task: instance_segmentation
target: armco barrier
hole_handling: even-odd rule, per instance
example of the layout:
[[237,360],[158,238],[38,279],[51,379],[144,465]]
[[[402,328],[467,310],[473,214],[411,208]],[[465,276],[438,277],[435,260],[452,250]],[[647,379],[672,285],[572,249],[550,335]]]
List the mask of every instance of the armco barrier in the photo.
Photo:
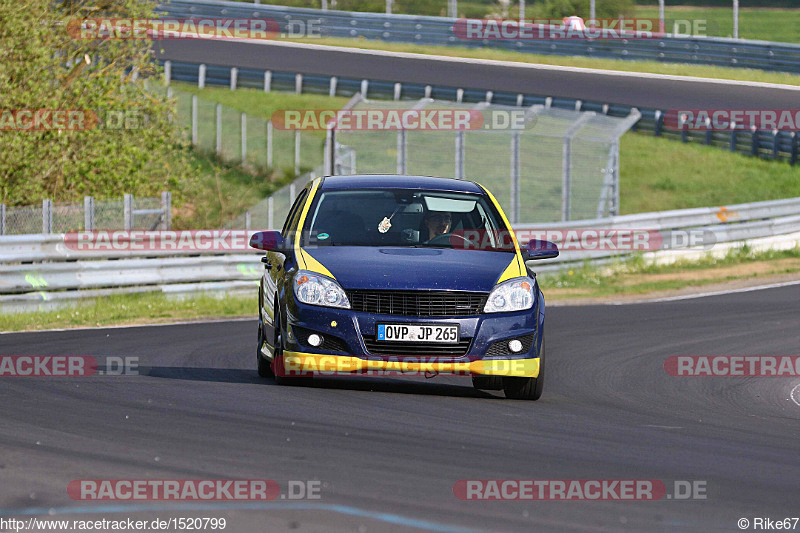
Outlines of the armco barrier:
[[[0,236],[0,311],[14,310],[43,302],[62,302],[114,293],[153,291],[176,293],[235,291],[253,291],[263,271],[258,252],[149,251],[125,251],[78,252],[65,245],[63,235]],[[691,230],[709,236],[703,246],[666,247],[644,254],[649,260],[666,261],[725,251],[745,240],[756,248],[793,248],[800,245],[800,198],[790,199],[719,207],[658,212],[562,223],[515,226],[518,232],[541,229],[562,230],[589,228],[656,230],[661,232]],[[587,261],[603,264],[619,258],[624,252],[579,250],[563,252],[559,258],[534,263],[537,272],[561,269]]]
[[310,21],[322,36],[377,39],[386,41],[422,44],[492,47],[536,54],[583,56],[602,58],[702,64],[800,73],[800,45],[795,44],[707,37],[674,37],[670,35],[660,39],[585,40],[495,40],[467,41],[454,36],[453,25],[457,19],[437,17],[321,10],[214,0],[169,0],[159,5],[159,10],[175,17],[271,18],[277,21],[282,32],[288,32],[290,23],[307,27]]

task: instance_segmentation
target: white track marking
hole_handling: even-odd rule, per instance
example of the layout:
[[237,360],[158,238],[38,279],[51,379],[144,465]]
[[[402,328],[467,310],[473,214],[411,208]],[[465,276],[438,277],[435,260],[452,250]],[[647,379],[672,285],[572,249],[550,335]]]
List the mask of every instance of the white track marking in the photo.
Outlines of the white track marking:
[[465,57],[456,57],[381,50],[366,49],[280,41],[271,41],[248,39],[217,38],[217,40],[290,48],[297,48],[322,51],[337,51],[355,54],[385,57],[395,57],[411,59],[421,59],[442,62],[464,63],[480,65],[510,67],[524,69],[557,71],[590,74],[595,75],[691,82],[696,83],[710,83],[724,85],[734,85],[795,91],[800,91],[800,86],[750,81],[661,74],[610,70],[531,63],[482,59]]
[[799,384],[793,388],[790,394],[790,398],[796,405],[800,406],[800,384]]

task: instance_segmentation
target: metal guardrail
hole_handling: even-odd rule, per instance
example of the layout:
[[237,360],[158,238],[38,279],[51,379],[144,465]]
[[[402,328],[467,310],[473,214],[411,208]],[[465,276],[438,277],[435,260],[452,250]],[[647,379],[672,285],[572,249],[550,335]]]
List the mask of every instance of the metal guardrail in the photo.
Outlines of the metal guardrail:
[[306,25],[311,21],[324,37],[357,37],[418,44],[490,47],[537,54],[581,56],[630,60],[690,63],[800,73],[800,44],[796,44],[711,37],[674,37],[670,35],[657,39],[588,40],[489,40],[473,41],[458,39],[453,30],[454,18],[320,10],[213,0],[167,0],[158,9],[176,17],[272,18],[277,21],[282,32],[289,32],[289,23]]
[[741,154],[772,160],[788,161],[792,165],[797,163],[800,150],[800,137],[794,131],[677,131],[664,127],[665,113],[661,110],[561,97],[474,89],[455,86],[440,86],[379,80],[358,79],[334,76],[301,74],[294,72],[266,71],[217,65],[164,61],[167,82],[178,81],[201,85],[251,88],[260,90],[318,94],[351,97],[360,91],[365,98],[384,99],[411,99],[430,98],[460,102],[488,102],[501,105],[524,106],[540,105],[571,110],[590,111],[623,118],[629,116],[637,108],[642,115],[632,130],[672,139],[717,147]]
[[[137,251],[123,245],[124,251],[80,252],[66,245],[64,235],[50,235],[0,236],[0,308],[7,310],[26,303],[48,301],[66,301],[118,292],[122,293],[152,291],[179,293],[184,292],[232,290],[252,290],[252,283],[259,279],[263,268],[259,261],[259,252],[220,252],[149,250]],[[762,242],[770,246],[797,247],[800,243],[800,198],[711,208],[691,209],[630,215],[565,223],[526,225],[514,225],[517,232],[541,229],[559,230],[589,228],[654,230],[667,231],[691,229],[711,234],[715,249],[727,249],[742,241]],[[536,271],[558,270],[587,260],[602,264],[620,257],[621,252],[597,251],[564,251],[559,258],[537,262]],[[660,255],[672,257],[701,254],[708,251],[707,246],[661,248],[650,255],[655,259]]]

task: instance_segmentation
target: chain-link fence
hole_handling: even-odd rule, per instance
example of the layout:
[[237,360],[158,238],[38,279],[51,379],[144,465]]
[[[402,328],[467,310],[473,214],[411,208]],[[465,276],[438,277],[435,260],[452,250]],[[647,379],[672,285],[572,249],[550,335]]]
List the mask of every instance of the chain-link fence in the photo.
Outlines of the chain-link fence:
[[140,198],[127,194],[121,199],[96,200],[89,196],[85,197],[83,203],[53,203],[50,199],[43,200],[42,205],[28,206],[7,206],[0,203],[0,235],[10,235],[64,233],[75,231],[124,229],[128,230],[137,229],[147,230],[171,229],[171,194],[165,191],[160,198],[145,197]]
[[379,130],[336,128],[333,134],[337,161],[349,161],[348,165],[330,168],[331,173],[392,173],[453,177],[477,181],[489,189],[505,209],[513,223],[547,222],[593,218],[619,214],[619,137],[641,117],[635,110],[628,118],[617,118],[598,113],[573,111],[542,106],[520,107],[487,104],[464,104],[423,99],[415,103],[368,101],[357,95],[348,106],[355,112],[380,110],[384,119],[401,104],[406,109],[436,113],[460,111],[468,112],[469,125],[464,128]]
[[237,163],[251,168],[280,170],[284,175],[299,175],[322,164],[324,137],[322,133],[307,133],[276,128],[269,119],[239,111],[170,86],[166,89],[155,84],[153,89],[164,90],[176,100],[177,122],[189,131],[193,144],[199,149],[216,154],[225,161]]

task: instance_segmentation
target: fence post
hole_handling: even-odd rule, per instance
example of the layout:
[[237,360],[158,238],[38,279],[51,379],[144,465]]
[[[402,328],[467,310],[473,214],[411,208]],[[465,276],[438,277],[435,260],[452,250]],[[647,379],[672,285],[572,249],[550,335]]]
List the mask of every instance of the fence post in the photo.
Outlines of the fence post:
[[300,171],[300,157],[301,143],[300,130],[295,130],[295,136],[294,159],[294,170],[295,176],[298,176]]
[[123,204],[124,218],[124,229],[128,231],[132,230],[133,224],[133,194],[124,194]]
[[291,207],[291,206],[294,202],[296,194],[296,188],[295,181],[291,181],[289,188],[289,199],[288,206]]
[[324,146],[323,163],[323,176],[330,176],[334,174],[335,159],[334,148],[334,132],[331,126],[327,126],[326,133],[326,137]]
[[171,62],[172,61],[168,60],[164,62],[164,74],[165,86],[169,86],[171,82]]
[[399,129],[397,136],[397,163],[396,165],[397,173],[402,175],[407,173],[407,132],[403,129]]
[[250,231],[251,227],[251,215],[249,211],[245,211],[245,229]]
[[368,80],[364,79],[361,82],[361,91],[360,91],[363,98],[367,98],[368,88],[369,84]]
[[192,115],[191,119],[192,123],[192,144],[196,146],[198,143],[198,100],[197,95],[192,95]]
[[400,100],[402,89],[402,84],[398,82],[394,84],[394,90],[393,99],[396,101]]
[[94,198],[91,196],[85,196],[84,201],[84,231],[94,231],[95,227],[95,209]]
[[264,74],[264,92],[270,92],[271,90],[271,85],[272,73],[270,70],[266,70]]
[[198,88],[204,88],[205,86],[206,74],[206,65],[202,63],[199,67],[198,78]]
[[171,230],[171,192],[167,191],[163,191],[161,195],[162,223],[162,230]]
[[336,76],[332,76],[330,79],[329,94],[330,97],[334,97],[336,95],[337,85],[338,80]]
[[236,90],[237,86],[238,76],[238,68],[234,67],[231,68],[230,77],[230,89],[232,90]]
[[222,149],[222,108],[221,104],[216,104],[215,109],[216,124],[215,143],[215,151],[218,156],[221,155]]
[[267,135],[267,166],[272,169],[273,161],[273,126],[270,120],[266,121]]
[[268,225],[267,229],[274,229],[274,199],[271,195],[268,199]]
[[48,199],[44,199],[42,205],[42,234],[48,234],[52,233],[52,200]]
[[241,113],[241,161],[244,166],[247,160],[247,126],[246,113]]
[[521,166],[520,149],[520,134],[517,130],[512,133],[511,146],[510,175],[511,179],[510,190],[510,200],[512,224],[520,223],[520,170]]
[[298,94],[302,94],[302,90],[303,76],[300,72],[295,75],[295,93]]
[[6,233],[6,208],[5,204],[0,204],[0,235],[5,235]]

